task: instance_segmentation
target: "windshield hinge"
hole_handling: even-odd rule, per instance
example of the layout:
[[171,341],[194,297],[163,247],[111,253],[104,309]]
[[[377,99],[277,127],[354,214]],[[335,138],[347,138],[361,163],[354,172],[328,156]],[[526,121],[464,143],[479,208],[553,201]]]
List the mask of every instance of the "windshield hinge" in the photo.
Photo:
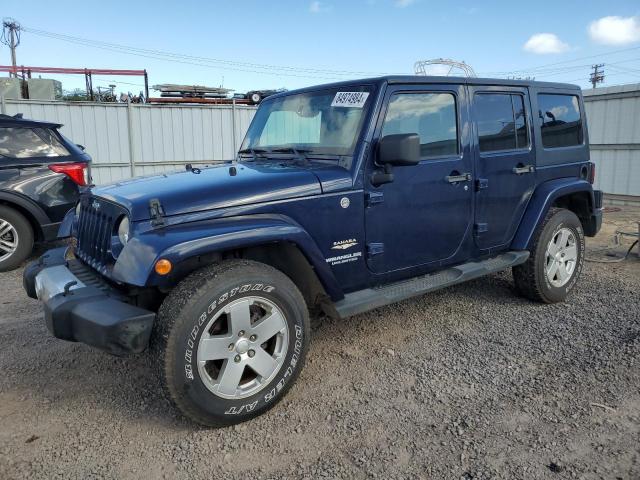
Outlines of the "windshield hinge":
[[367,207],[371,207],[377,204],[383,203],[384,199],[383,193],[381,192],[368,192],[366,196],[366,205]]
[[154,227],[162,226],[165,224],[164,217],[163,217],[165,213],[160,200],[156,198],[149,201],[149,209],[151,221],[151,225]]

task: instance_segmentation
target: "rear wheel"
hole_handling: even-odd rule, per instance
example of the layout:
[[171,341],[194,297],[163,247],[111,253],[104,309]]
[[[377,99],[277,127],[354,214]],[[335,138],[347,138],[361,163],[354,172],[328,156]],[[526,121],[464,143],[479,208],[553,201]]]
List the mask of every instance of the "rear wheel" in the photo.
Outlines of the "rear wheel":
[[32,228],[28,220],[21,214],[12,208],[0,205],[0,271],[7,271],[17,268],[30,254],[33,248],[34,236]]
[[582,226],[577,216],[569,210],[552,208],[536,232],[532,243],[531,254],[527,262],[513,268],[513,274],[516,287],[521,294],[531,299],[547,303],[553,303],[563,301],[576,283],[583,267],[585,243]]
[[260,263],[240,260],[232,260],[213,265],[195,273],[183,280],[165,300],[159,311],[152,347],[167,396],[178,409],[194,421],[209,426],[221,426],[243,422],[265,412],[278,402],[295,381],[303,365],[309,338],[309,316],[303,297],[290,279],[276,269]]

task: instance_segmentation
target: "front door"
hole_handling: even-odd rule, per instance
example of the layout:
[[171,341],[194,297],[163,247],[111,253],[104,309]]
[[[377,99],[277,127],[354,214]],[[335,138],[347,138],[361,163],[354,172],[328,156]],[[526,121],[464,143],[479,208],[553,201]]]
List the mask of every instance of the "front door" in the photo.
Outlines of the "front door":
[[535,156],[531,147],[532,136],[530,106],[527,88],[511,87],[471,87],[470,90],[475,137],[477,165],[475,223],[475,237],[478,248],[486,252],[493,252],[508,248],[520,222],[535,185]]
[[385,95],[386,108],[382,110],[375,134],[376,140],[390,134],[416,133],[420,136],[421,162],[413,166],[396,166],[392,168],[393,181],[377,186],[372,185],[370,180],[372,172],[382,170],[375,163],[375,149],[368,162],[365,191],[367,205],[365,214],[368,268],[377,274],[430,265],[439,266],[456,261],[468,255],[466,239],[471,228],[472,216],[472,161],[469,143],[468,113],[465,87],[453,85],[430,86],[394,86],[389,88]]

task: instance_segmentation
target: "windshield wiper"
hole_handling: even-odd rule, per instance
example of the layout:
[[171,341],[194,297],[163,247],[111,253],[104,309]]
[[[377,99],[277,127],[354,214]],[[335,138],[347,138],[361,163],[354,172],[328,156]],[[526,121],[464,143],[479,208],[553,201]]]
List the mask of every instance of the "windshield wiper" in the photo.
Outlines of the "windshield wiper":
[[307,154],[313,151],[310,149],[300,149],[292,147],[282,147],[280,148],[275,148],[268,151],[271,153],[290,153],[296,155],[300,159],[307,160]]
[[242,149],[237,152],[239,155],[242,154],[250,154],[254,157],[252,158],[255,159],[259,157],[268,152],[269,151],[265,149],[253,148],[244,148],[246,149]]

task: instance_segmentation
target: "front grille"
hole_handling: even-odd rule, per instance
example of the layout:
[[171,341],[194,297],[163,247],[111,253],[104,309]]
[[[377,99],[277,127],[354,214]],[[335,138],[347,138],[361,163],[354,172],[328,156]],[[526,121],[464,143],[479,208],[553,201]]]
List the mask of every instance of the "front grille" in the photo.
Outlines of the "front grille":
[[85,264],[80,260],[76,259],[72,259],[67,262],[68,269],[85,285],[96,288],[111,296],[119,296],[119,293],[113,285],[103,276]]
[[121,207],[94,197],[88,197],[81,200],[80,213],[77,226],[77,244],[75,252],[76,256],[95,269],[104,274],[109,273],[115,261],[111,249],[112,236],[114,235],[114,224],[123,213]]

